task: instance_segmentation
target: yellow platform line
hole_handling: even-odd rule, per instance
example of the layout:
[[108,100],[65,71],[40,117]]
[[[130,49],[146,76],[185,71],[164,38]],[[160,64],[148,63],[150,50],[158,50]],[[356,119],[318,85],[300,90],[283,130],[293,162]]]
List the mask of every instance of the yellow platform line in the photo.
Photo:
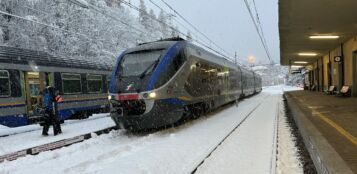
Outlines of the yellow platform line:
[[357,146],[357,138],[355,137],[351,134],[336,123],[330,119],[326,116],[319,112],[313,109],[311,110],[316,113],[316,114],[320,119],[324,121],[335,129],[346,138],[355,145]]

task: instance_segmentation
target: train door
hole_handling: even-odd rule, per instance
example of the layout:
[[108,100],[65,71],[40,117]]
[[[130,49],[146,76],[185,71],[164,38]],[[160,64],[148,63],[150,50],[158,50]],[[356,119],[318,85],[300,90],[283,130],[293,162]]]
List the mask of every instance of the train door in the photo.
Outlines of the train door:
[[42,106],[42,92],[45,88],[46,84],[47,81],[48,83],[48,77],[47,73],[39,72],[26,72],[24,73],[25,85],[25,89],[27,108],[28,115],[31,116],[33,115],[33,111],[36,105],[38,105]]

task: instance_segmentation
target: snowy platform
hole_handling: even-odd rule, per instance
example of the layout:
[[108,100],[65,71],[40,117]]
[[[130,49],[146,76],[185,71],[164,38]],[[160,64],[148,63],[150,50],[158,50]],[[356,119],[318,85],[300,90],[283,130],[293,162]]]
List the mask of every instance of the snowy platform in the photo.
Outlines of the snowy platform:
[[52,127],[49,131],[49,136],[42,136],[42,127],[38,125],[32,125],[16,128],[7,128],[0,129],[0,134],[10,134],[9,136],[0,138],[0,156],[8,154],[14,152],[26,149],[45,144],[62,140],[75,137],[81,135],[104,129],[115,125],[111,119],[107,114],[97,114],[89,119],[85,120],[70,120],[61,125],[63,133],[59,135],[55,136],[52,135],[53,132]]
[[[0,164],[0,173],[10,174],[31,173],[62,173],[106,173],[110,174],[114,172],[119,173],[132,174],[141,173],[170,173],[174,174],[204,173],[275,173],[277,164],[276,163],[277,133],[277,129],[282,91],[282,87],[265,88],[262,93],[240,102],[238,107],[231,105],[177,127],[149,134],[135,134],[121,130],[116,130],[104,135],[98,136],[77,144],[52,151],[44,152],[34,156],[27,156],[14,161],[8,161]],[[299,164],[295,173],[299,173]],[[290,160],[282,159],[286,163]],[[293,144],[291,141],[286,144]]]
[[321,172],[336,173],[352,173],[357,171],[357,121],[356,98],[344,98],[327,95],[318,92],[304,91],[296,91],[294,92],[287,92],[285,95],[287,99],[289,107],[298,126],[301,134],[313,160],[317,170]]

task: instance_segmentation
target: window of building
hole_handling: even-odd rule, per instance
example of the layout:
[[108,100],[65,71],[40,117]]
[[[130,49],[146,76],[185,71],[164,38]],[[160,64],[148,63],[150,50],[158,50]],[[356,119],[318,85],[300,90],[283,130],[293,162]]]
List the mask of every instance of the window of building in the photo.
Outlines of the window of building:
[[9,72],[5,70],[0,70],[0,97],[3,97],[10,96],[10,79]]
[[102,76],[100,75],[87,75],[87,84],[88,92],[91,93],[98,93],[102,92],[103,85]]
[[81,85],[81,78],[80,74],[74,74],[64,73],[62,74],[62,78],[63,90],[64,94],[75,94],[80,93],[82,92]]

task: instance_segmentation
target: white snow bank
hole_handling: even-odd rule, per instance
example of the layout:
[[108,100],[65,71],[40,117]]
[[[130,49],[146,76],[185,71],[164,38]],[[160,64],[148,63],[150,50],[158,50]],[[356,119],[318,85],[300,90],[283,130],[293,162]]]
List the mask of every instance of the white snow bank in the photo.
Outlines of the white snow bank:
[[[126,174],[135,173],[166,173],[175,174],[190,173],[213,148],[255,107],[269,94],[262,93],[257,96],[247,99],[240,103],[238,108],[234,106],[228,108],[211,116],[203,117],[176,128],[166,130],[147,135],[135,135],[122,131],[114,131],[109,134],[102,135],[74,145],[53,151],[45,152],[35,156],[28,156],[15,161],[0,163],[0,173],[22,174],[23,173],[48,173],[49,170],[52,174],[67,173],[94,173],[111,174],[115,171]],[[244,160],[245,156],[240,159]]]
[[286,91],[289,91],[302,90],[301,88],[292,86],[280,85],[276,86],[263,87],[263,91],[267,93],[274,94],[283,94],[285,90]]
[[295,138],[291,133],[291,129],[288,124],[286,120],[286,118],[283,106],[279,107],[281,108],[279,112],[278,127],[278,139],[277,168],[276,173],[279,174],[303,174],[303,168],[301,162],[299,158],[298,150],[295,144]]
[[[276,126],[277,104],[281,97],[282,87],[265,88],[263,92],[256,96],[243,100],[238,107],[232,106],[192,121],[178,127],[149,134],[134,134],[121,130],[102,135],[71,146],[52,151],[44,152],[34,156],[29,156],[13,161],[0,163],[0,173],[9,174],[22,174],[33,173],[42,174],[49,172],[55,174],[65,173],[72,174],[90,174],[99,173],[103,174],[122,173],[128,174],[147,173],[167,173],[174,174],[191,173],[200,163],[242,119],[257,106],[262,103],[252,115],[211,156],[207,159],[198,172],[203,173],[251,173],[269,173],[275,165],[271,162],[275,159],[274,148],[274,130]],[[78,126],[65,133],[75,132],[87,126]],[[17,143],[27,143],[27,138],[21,137],[25,142],[17,141]],[[45,138],[37,136],[41,139],[54,138],[50,136]],[[97,120],[95,124],[101,124]]]
[[[11,135],[23,133],[33,131],[42,129],[42,127],[38,124],[32,124],[34,125],[30,125],[24,126],[11,128],[1,125],[0,126],[0,136]],[[89,120],[102,118],[108,116],[108,114],[106,113],[104,114],[94,114],[88,118],[83,120],[66,120],[64,124],[63,125],[76,123],[79,122],[85,121]]]
[[2,128],[3,129],[8,129],[10,128],[2,125],[0,125],[0,132]]
[[33,147],[44,144],[61,140],[74,137],[80,135],[104,129],[115,125],[113,121],[112,121],[110,117],[103,117],[108,115],[106,114],[98,114],[97,119],[78,120],[74,121],[70,124],[65,124],[61,126],[63,133],[56,136],[52,135],[53,131],[51,126],[49,133],[50,135],[46,137],[42,135],[42,128],[39,130],[18,134],[0,138],[0,156],[13,152]]

